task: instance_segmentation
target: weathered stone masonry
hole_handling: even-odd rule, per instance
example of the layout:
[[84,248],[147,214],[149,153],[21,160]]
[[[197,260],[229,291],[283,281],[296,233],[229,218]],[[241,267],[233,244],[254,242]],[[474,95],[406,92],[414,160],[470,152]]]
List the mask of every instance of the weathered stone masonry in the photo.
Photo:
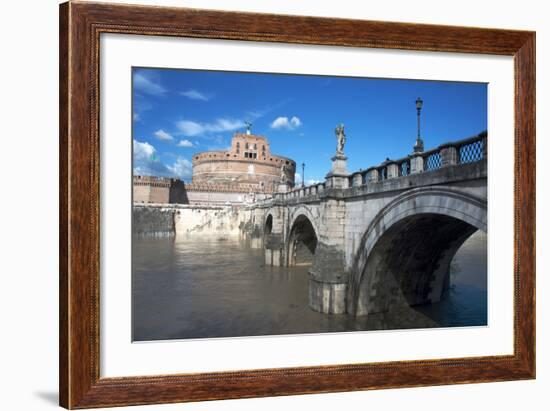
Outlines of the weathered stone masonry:
[[345,174],[341,157],[333,159],[335,163],[325,182],[308,187],[275,194],[274,198],[246,207],[251,219],[247,232],[257,248],[263,242],[266,263],[274,265],[291,265],[295,263],[294,250],[298,241],[315,242],[313,263],[309,271],[309,304],[312,309],[326,313],[363,315],[387,310],[390,305],[397,303],[413,305],[438,301],[449,282],[449,268],[451,260],[462,243],[476,230],[487,231],[487,180],[486,133],[472,138],[443,145],[433,150],[417,153],[400,160],[388,160],[379,166],[351,174]]

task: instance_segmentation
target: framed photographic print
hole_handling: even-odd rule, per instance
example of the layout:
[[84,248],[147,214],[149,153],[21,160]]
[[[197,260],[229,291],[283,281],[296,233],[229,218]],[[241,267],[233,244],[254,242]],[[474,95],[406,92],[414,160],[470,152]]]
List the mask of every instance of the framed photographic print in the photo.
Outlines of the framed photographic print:
[[60,404],[69,409],[525,379],[535,378],[535,36],[533,32],[139,6],[69,2],[60,6]]

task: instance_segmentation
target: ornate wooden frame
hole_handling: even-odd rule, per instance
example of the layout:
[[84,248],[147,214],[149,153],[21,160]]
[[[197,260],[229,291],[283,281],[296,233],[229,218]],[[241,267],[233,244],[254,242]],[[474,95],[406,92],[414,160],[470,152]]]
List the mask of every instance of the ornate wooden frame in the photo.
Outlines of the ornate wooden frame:
[[[535,378],[535,36],[534,32],[276,15],[211,11],[191,9],[71,2],[60,5],[60,328],[60,405],[69,408],[82,408],[221,399],[481,382],[527,379]],[[431,51],[495,54],[513,56],[515,67],[515,206],[514,271],[515,275],[514,324],[514,355],[502,356],[309,367],[170,375],[149,377],[100,378],[99,367],[99,123],[99,58],[100,34],[109,32],[148,35],[260,41]]]

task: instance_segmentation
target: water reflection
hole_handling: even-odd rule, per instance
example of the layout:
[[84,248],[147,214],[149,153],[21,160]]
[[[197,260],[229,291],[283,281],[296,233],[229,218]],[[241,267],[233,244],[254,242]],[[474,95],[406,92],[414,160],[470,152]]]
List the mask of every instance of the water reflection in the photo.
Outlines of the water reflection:
[[135,238],[133,246],[132,307],[134,341],[173,339],[334,332],[385,329],[419,328],[447,326],[485,325],[487,320],[486,274],[487,270],[485,233],[475,233],[460,249],[452,263],[451,288],[440,303],[418,307],[394,307],[390,312],[362,317],[323,314],[312,311],[307,305],[308,285],[308,266],[284,267],[264,266],[263,250],[251,250],[240,240],[202,237],[148,238]]

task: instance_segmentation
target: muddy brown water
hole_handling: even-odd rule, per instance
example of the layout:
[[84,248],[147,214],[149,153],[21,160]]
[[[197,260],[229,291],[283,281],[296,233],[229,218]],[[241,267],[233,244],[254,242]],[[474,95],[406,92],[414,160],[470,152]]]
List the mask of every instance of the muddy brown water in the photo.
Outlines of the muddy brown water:
[[395,307],[387,313],[358,317],[324,314],[312,311],[308,306],[308,266],[284,267],[266,267],[262,250],[248,248],[245,242],[229,238],[222,239],[212,236],[134,238],[132,269],[132,301],[133,341],[292,334],[463,326],[482,326],[487,324],[487,239],[485,233],[477,232],[466,241],[453,260],[451,272],[451,287],[440,303],[416,307]]

